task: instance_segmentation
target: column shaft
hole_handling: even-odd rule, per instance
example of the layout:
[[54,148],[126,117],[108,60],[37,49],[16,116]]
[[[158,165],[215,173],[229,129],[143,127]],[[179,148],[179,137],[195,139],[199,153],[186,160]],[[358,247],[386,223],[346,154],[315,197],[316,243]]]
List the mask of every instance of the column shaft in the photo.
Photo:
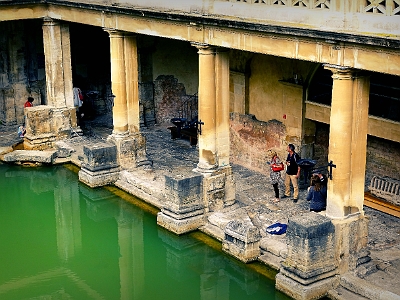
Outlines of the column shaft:
[[229,165],[230,147],[230,141],[229,112],[229,99],[230,95],[229,84],[229,52],[225,49],[219,49],[216,53],[216,138],[218,162],[220,167]]
[[333,170],[333,178],[328,184],[328,192],[327,215],[333,218],[343,218],[356,213],[362,213],[362,209],[364,197],[365,164],[366,160],[366,147],[368,112],[368,100],[369,86],[364,79],[356,79],[356,71],[347,68],[331,66],[325,66],[333,72],[333,85],[330,124],[329,156],[328,160],[333,162],[337,167]]
[[128,135],[128,117],[127,110],[126,87],[125,62],[124,45],[124,34],[121,32],[111,30],[109,31],[110,39],[111,71],[112,92],[114,96],[113,119],[113,135]]
[[139,132],[140,124],[139,104],[138,83],[138,62],[137,45],[136,36],[132,35],[125,35],[124,40],[125,50],[124,48],[125,57],[126,85],[128,122],[129,133],[135,133]]
[[351,151],[352,155],[351,162],[351,194],[349,206],[356,208],[359,212],[363,211],[365,184],[367,138],[368,124],[368,117],[370,82],[368,76],[364,76],[361,74],[355,74],[353,88],[354,98],[353,102],[352,147]]
[[218,165],[216,151],[216,96],[215,73],[215,57],[214,48],[207,46],[197,46],[199,50],[199,98],[198,103],[199,119],[203,122],[201,135],[199,135],[199,159],[198,168],[201,170],[210,170],[215,169]]
[[47,96],[47,105],[53,106],[59,108],[68,106],[73,107],[72,82],[71,53],[70,46],[69,25],[57,23],[50,19],[45,19],[42,27],[43,33],[43,39],[45,58],[46,86]]

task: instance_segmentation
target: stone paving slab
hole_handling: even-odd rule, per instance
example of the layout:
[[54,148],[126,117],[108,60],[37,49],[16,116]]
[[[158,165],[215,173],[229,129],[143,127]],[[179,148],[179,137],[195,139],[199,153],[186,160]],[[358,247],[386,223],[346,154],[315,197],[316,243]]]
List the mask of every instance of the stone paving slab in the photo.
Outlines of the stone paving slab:
[[15,150],[12,152],[8,153],[3,156],[4,161],[7,162],[31,162],[46,163],[51,164],[56,156],[57,151],[55,150],[44,151],[34,150]]

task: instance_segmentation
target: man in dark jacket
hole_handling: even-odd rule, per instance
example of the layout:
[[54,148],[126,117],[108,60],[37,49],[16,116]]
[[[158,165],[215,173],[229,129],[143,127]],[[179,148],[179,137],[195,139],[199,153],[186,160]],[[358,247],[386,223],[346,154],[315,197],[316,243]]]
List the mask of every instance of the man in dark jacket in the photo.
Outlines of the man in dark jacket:
[[297,162],[300,158],[300,156],[293,150],[295,150],[295,146],[293,144],[289,144],[287,148],[288,154],[286,161],[286,165],[285,188],[285,193],[283,198],[288,197],[290,197],[291,189],[290,183],[291,185],[292,183],[294,192],[293,193],[293,201],[296,203],[298,200],[299,189],[298,186],[298,179],[300,176],[300,168],[297,163]]

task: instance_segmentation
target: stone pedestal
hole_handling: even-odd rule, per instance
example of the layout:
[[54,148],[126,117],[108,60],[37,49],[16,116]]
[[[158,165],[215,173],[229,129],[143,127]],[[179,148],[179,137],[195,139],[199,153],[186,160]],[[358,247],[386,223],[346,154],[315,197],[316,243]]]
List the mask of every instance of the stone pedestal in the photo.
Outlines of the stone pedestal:
[[233,175],[231,166],[227,166],[219,168],[214,172],[209,174],[205,174],[203,181],[204,193],[204,199],[206,211],[217,211],[229,206],[235,203],[235,193],[236,187]]
[[200,226],[204,225],[205,220],[204,213],[204,205],[202,202],[202,175],[196,175],[186,176],[181,175],[177,175],[173,177],[165,176],[166,201],[161,210],[157,216],[157,224],[177,234],[181,234],[198,229]]
[[138,133],[134,133],[127,136],[113,134],[108,137],[107,141],[114,144],[116,146],[119,165],[124,169],[129,169],[138,167],[146,165],[151,165],[151,161],[147,160],[146,145],[146,138],[142,134]]
[[97,187],[102,186],[113,183],[119,179],[119,173],[120,169],[117,162],[117,152],[116,147],[117,146],[103,143],[100,143],[95,145],[89,146],[84,146],[84,161],[78,174],[79,176],[79,180],[84,183],[91,187]]
[[260,254],[260,244],[261,236],[258,228],[250,224],[246,224],[241,221],[235,220],[229,222],[226,226],[224,230],[225,236],[222,245],[222,250],[227,253],[246,263],[252,261],[256,260]]
[[71,108],[67,107],[59,108],[43,105],[33,107],[25,110],[26,118],[26,133],[24,139],[24,149],[29,150],[45,150],[54,147],[54,142],[71,137],[71,133],[81,133],[81,129],[77,127],[76,123],[75,108]]
[[329,218],[313,212],[311,212],[289,220],[287,234],[288,254],[286,259],[282,264],[280,271],[276,278],[276,288],[287,294],[295,299],[317,299],[326,294],[327,291],[337,285],[339,278],[335,276],[338,272],[338,263],[336,259],[335,227]]

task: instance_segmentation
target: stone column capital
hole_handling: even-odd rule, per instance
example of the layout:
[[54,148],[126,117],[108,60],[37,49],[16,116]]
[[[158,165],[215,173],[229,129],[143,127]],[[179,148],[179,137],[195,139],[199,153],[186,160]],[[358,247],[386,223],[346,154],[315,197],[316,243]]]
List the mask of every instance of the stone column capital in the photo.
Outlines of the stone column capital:
[[123,38],[125,34],[124,32],[113,28],[104,28],[102,29],[108,33],[110,38]]
[[212,46],[207,44],[194,42],[190,44],[198,49],[198,54],[201,55],[214,55],[215,53],[215,47]]
[[333,73],[332,77],[335,81],[335,79],[342,80],[350,80],[356,78],[364,77],[368,77],[369,73],[366,71],[353,68],[344,66],[341,66],[329,64],[323,64],[324,68],[331,71]]
[[335,80],[349,80],[353,79],[353,74],[359,70],[354,69],[349,67],[336,65],[328,64],[323,64],[324,68],[331,71],[333,73],[332,78]]
[[59,22],[59,21],[53,19],[49,17],[43,17],[43,26],[54,26],[60,23]]

